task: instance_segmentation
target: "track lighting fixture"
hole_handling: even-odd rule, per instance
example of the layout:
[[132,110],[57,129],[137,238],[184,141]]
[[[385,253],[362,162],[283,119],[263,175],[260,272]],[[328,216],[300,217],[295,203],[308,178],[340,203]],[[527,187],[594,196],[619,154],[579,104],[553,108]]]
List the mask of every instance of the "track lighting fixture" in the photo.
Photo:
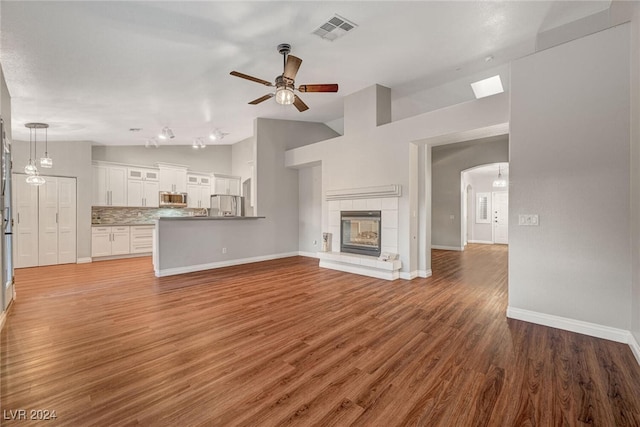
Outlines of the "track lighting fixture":
[[148,148],[152,146],[156,148],[158,148],[158,141],[154,138],[150,138],[152,139],[147,139],[145,143],[145,148]]
[[195,149],[202,149],[206,147],[206,145],[204,142],[204,138],[200,137],[193,139],[192,148]]
[[227,136],[227,134],[220,131],[220,129],[215,128],[217,129],[212,130],[209,136],[210,139],[214,141],[221,140],[223,139],[226,134]]
[[165,126],[161,131],[161,133],[157,136],[161,139],[165,140],[169,139],[173,139],[175,136],[173,132],[170,128]]

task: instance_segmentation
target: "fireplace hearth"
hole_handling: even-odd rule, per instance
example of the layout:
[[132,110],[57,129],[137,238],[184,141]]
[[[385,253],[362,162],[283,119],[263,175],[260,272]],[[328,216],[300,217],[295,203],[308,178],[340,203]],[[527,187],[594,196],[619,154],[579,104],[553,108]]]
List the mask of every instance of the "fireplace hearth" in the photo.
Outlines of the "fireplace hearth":
[[345,252],[357,254],[374,256],[378,257],[381,252],[381,211],[341,211],[341,243],[340,248],[341,252]]

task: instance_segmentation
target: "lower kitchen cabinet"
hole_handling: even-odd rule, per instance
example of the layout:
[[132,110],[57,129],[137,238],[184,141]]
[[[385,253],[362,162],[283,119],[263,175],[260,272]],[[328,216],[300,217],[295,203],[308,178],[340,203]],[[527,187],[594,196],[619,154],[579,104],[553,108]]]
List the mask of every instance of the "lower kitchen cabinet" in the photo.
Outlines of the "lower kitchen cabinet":
[[130,254],[130,226],[108,226],[106,227],[92,227],[92,257],[97,257]]
[[130,226],[130,253],[133,254],[144,253],[148,253],[152,252],[153,234],[154,228],[153,224],[148,226]]

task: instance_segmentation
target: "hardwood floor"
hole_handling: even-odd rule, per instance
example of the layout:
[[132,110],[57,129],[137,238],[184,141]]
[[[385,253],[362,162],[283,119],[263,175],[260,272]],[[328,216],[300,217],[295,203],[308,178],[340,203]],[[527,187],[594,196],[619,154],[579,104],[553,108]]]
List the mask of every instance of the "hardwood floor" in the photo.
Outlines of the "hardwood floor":
[[[155,278],[148,258],[25,269],[16,272],[18,298],[10,313],[0,339],[2,425],[114,426],[119,425],[184,426],[274,426],[278,425],[331,426],[640,426],[640,368],[627,345],[507,319],[507,254],[505,246],[471,245],[465,252],[433,251],[433,278],[391,282],[318,268],[317,260],[298,257],[171,277]],[[48,422],[10,419],[21,409],[56,411],[56,419]]]

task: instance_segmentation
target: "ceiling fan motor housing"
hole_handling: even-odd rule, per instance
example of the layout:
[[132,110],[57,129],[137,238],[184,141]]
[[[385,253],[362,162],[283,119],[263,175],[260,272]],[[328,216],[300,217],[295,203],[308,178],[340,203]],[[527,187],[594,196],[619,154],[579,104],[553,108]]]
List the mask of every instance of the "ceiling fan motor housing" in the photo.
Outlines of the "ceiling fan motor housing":
[[282,43],[277,46],[277,49],[280,54],[285,55],[289,54],[291,50],[291,45],[286,43]]

